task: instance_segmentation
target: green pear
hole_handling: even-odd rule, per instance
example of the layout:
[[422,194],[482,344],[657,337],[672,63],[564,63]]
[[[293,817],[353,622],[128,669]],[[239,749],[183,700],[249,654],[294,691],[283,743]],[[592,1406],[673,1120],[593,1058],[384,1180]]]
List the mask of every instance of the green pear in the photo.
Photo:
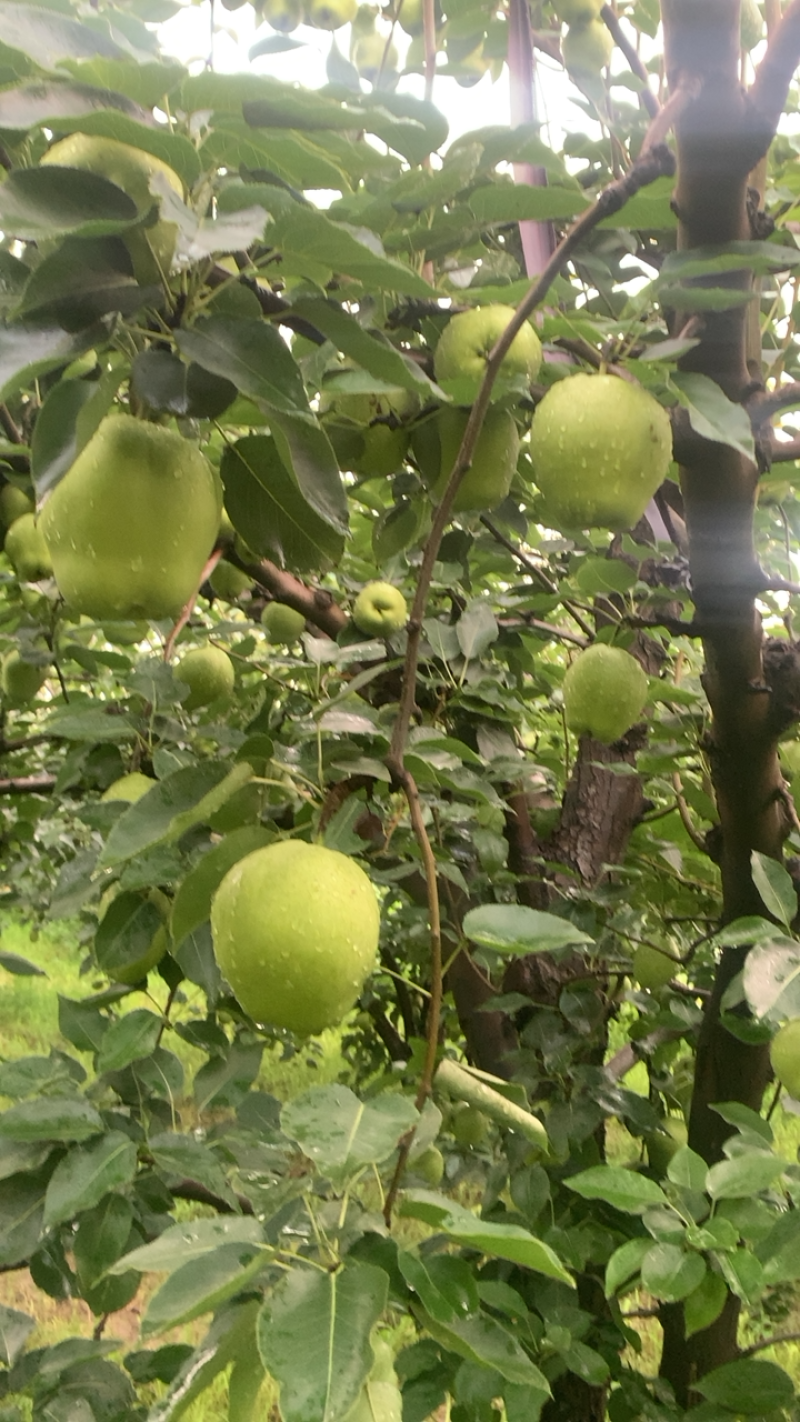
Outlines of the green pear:
[[230,657],[220,647],[208,646],[187,651],[175,668],[176,680],[189,686],[189,694],[183,702],[184,710],[194,710],[208,705],[221,698],[230,699],[235,685],[235,669]]
[[[453,315],[445,327],[434,351],[434,366],[437,380],[444,381],[466,376],[482,380],[490,353],[514,314],[514,308],[501,303],[493,303]],[[500,368],[507,376],[521,376],[529,382],[535,378],[542,361],[542,347],[538,336],[530,322],[526,322],[515,336]]]
[[359,594],[353,608],[353,620],[360,631],[370,636],[387,637],[398,631],[405,626],[408,616],[408,610],[405,598],[399,589],[385,581],[374,581],[365,585]]
[[252,587],[252,580],[249,575],[225,559],[221,559],[217,564],[209,579],[210,586],[215,594],[224,601],[234,602]]
[[585,24],[593,20],[599,19],[604,0],[555,0],[555,11],[560,22],[568,26]]
[[195,591],[218,532],[221,504],[220,480],[201,452],[180,434],[123,413],[107,416],[47,500],[39,519],[59,588],[70,608],[101,619],[176,618]]
[[307,23],[314,27],[330,31],[337,29],[353,21],[358,9],[358,0],[308,0],[306,7],[306,15]]
[[800,1018],[794,1018],[785,1023],[773,1038],[770,1049],[770,1059],[775,1076],[793,1099],[800,1100]]
[[4,550],[21,582],[36,582],[53,575],[53,566],[51,556],[42,531],[41,523],[32,512],[25,512],[15,519],[5,537]]
[[359,75],[374,85],[382,74],[396,71],[398,62],[398,50],[392,42],[387,47],[387,40],[376,29],[371,32],[359,35],[355,38],[351,46],[351,59]]
[[563,682],[563,701],[568,727],[577,734],[587,733],[598,740],[610,744],[620,739],[641,717],[648,695],[647,677],[638,662],[626,651],[601,643],[596,643],[578,655],[569,667]]
[[[498,506],[507,496],[516,470],[520,441],[516,423],[509,411],[491,406],[484,420],[474,451],[470,467],[461,480],[453,507],[454,512],[490,510]],[[469,411],[446,406],[438,414],[435,423],[439,446],[437,476],[431,487],[431,496],[437,503],[441,498],[453,468],[469,418]]]
[[298,840],[283,840],[258,849],[241,859],[225,876],[212,902],[211,921],[214,949],[220,968],[245,1011],[257,1022],[271,1023],[306,1036],[339,1024],[355,1003],[376,961],[380,922],[377,897],[369,878],[353,859],[337,851]]
[[291,33],[303,22],[304,12],[302,0],[264,0],[261,10],[262,17],[272,28],[281,33]]
[[3,659],[0,669],[0,689],[3,699],[11,706],[18,707],[33,700],[46,679],[46,669],[40,665],[24,660],[18,651],[12,650]]
[[764,20],[756,0],[741,0],[740,17],[740,30],[741,48],[749,52],[760,43],[764,33]]
[[614,40],[607,26],[600,19],[592,19],[588,23],[571,25],[562,39],[561,47],[564,64],[569,74],[579,79],[596,78],[610,63],[614,48]]
[[305,628],[306,620],[302,613],[279,602],[273,601],[266,604],[262,612],[260,620],[269,641],[276,646],[293,644],[298,640]]
[[0,490],[0,522],[7,530],[21,515],[34,513],[34,505],[32,501],[24,491],[8,481]]
[[550,388],[536,409],[531,430],[530,448],[535,480],[544,497],[543,519],[562,529],[600,527],[620,531],[632,528],[642,516],[649,501],[667,474],[672,452],[671,427],[668,414],[651,395],[638,386],[612,375],[579,373],[559,381]]
[[657,946],[647,943],[639,943],[634,953],[632,965],[632,976],[639,986],[648,991],[655,992],[666,986],[680,969],[682,963],[667,949],[662,950]]

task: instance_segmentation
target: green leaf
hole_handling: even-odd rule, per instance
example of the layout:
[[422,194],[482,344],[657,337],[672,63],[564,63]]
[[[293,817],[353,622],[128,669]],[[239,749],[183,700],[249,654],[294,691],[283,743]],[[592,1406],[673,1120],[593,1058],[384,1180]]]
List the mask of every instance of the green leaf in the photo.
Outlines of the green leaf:
[[463,926],[465,935],[482,948],[501,953],[520,956],[541,952],[548,952],[567,946],[594,942],[589,936],[566,920],[550,914],[513,904],[494,905],[490,904],[469,911],[464,917]]
[[4,1363],[7,1367],[11,1367],[24,1348],[25,1342],[36,1325],[35,1320],[24,1313],[0,1304],[0,1362]]
[[624,1286],[633,1287],[637,1280],[643,1258],[651,1247],[652,1240],[648,1237],[628,1240],[614,1251],[607,1263],[605,1275],[605,1294],[608,1299],[621,1291]]
[[754,947],[747,956],[743,976],[744,994],[755,1016],[768,1022],[778,1022],[800,1016],[800,942],[795,939],[782,938],[775,936],[772,941]]
[[707,1190],[712,1199],[745,1199],[768,1188],[787,1169],[787,1162],[766,1151],[749,1150],[728,1160],[720,1161],[709,1169],[707,1180]]
[[753,462],[755,458],[755,446],[749,418],[743,407],[731,401],[714,381],[702,374],[678,371],[670,374],[670,388],[674,390],[679,402],[688,412],[693,431],[703,438],[730,446]]
[[111,831],[100,859],[100,864],[106,867],[121,863],[158,844],[175,842],[189,829],[209,818],[239,789],[253,777],[251,767],[243,761],[230,768],[226,763],[208,761],[179,769],[159,782],[119,817]]
[[[83,1285],[91,1286],[119,1259],[130,1236],[133,1211],[130,1201],[121,1194],[109,1193],[94,1208],[83,1213],[74,1238],[74,1250],[78,1272]],[[125,1271],[131,1275],[136,1271]]]
[[41,1098],[16,1105],[0,1115],[0,1140],[27,1142],[50,1140],[60,1142],[83,1141],[104,1130],[102,1120],[95,1108],[83,1097],[54,1096]]
[[130,1183],[136,1172],[137,1153],[135,1143],[120,1131],[111,1131],[99,1139],[85,1145],[75,1147],[59,1162],[49,1182],[45,1200],[44,1221],[47,1228],[72,1218],[81,1211],[93,1208],[109,1191]]
[[47,976],[45,971],[20,955],[4,950],[0,950],[0,967],[12,975],[21,977],[40,976]]
[[420,1308],[419,1313],[421,1320],[434,1339],[446,1348],[469,1361],[494,1370],[511,1383],[530,1385],[549,1395],[549,1386],[544,1375],[533,1362],[512,1333],[491,1317],[482,1315],[442,1325]]
[[422,1219],[461,1243],[489,1255],[516,1263],[573,1287],[574,1282],[554,1250],[526,1230],[514,1224],[500,1224],[482,1220],[446,1197],[427,1190],[410,1190],[405,1193],[400,1209],[400,1214]]
[[760,1262],[748,1248],[740,1248],[732,1252],[718,1253],[718,1262],[720,1270],[726,1281],[730,1290],[749,1307],[756,1307],[764,1290],[764,1271]]
[[793,1281],[800,1277],[800,1214],[794,1209],[780,1216],[765,1237],[760,1239],[756,1247],[757,1256],[763,1267],[763,1278],[766,1285],[775,1285]]
[[0,326],[0,395],[5,400],[27,385],[35,378],[71,360],[92,344],[91,333],[85,332],[78,338],[57,325],[18,322],[14,324]]
[[233,1361],[235,1366],[245,1350],[254,1351],[254,1328],[258,1305],[254,1299],[244,1303],[230,1304],[214,1319],[205,1336],[172,1380],[169,1390],[148,1412],[148,1422],[177,1422],[209,1387],[216,1377]]
[[[0,221],[8,232],[21,239],[33,241],[73,235],[88,238],[124,231],[137,221],[139,215],[132,199],[110,180],[95,173],[52,165],[38,168],[19,169],[12,172],[0,186]],[[0,12],[7,7],[0,3]]]
[[171,1272],[194,1259],[198,1259],[218,1249],[223,1244],[259,1246],[265,1242],[261,1223],[253,1217],[227,1216],[200,1219],[170,1226],[152,1242],[135,1249],[122,1257],[108,1269],[108,1274],[115,1275],[132,1270],[143,1272]]
[[686,1146],[682,1146],[668,1162],[667,1171],[668,1179],[673,1183],[692,1192],[703,1192],[706,1188],[708,1167],[703,1158]]
[[392,345],[381,333],[365,330],[358,320],[335,301],[303,296],[293,302],[293,310],[324,334],[337,349],[390,388],[403,388],[418,394],[424,402],[431,399],[437,389],[417,363]]
[[326,569],[339,561],[344,547],[344,535],[311,506],[281,457],[275,440],[269,435],[246,436],[224,450],[220,470],[225,490],[226,506],[234,526],[254,552],[299,572]]
[[385,1092],[364,1103],[345,1085],[313,1087],[285,1105],[281,1113],[281,1126],[284,1133],[299,1144],[304,1152],[323,1172],[344,1176],[355,1173],[365,1165],[385,1161],[396,1148],[400,1137],[417,1122],[418,1114],[411,1099],[394,1092]]
[[728,1408],[734,1413],[750,1416],[762,1416],[779,1408],[791,1405],[794,1395],[794,1385],[788,1374],[774,1363],[750,1359],[741,1359],[715,1369],[693,1383],[694,1390],[712,1402]]
[[15,315],[31,319],[56,319],[68,330],[78,332],[112,312],[131,317],[144,304],[158,300],[159,292],[156,286],[142,287],[135,280],[130,256],[124,243],[118,236],[87,240],[79,236],[67,238],[34,269],[21,296]]
[[258,1348],[265,1367],[280,1385],[280,1409],[284,1422],[339,1422],[355,1402],[373,1363],[370,1332],[386,1306],[389,1277],[380,1269],[365,1263],[346,1263],[341,1270],[324,1272],[298,1265],[279,1284],[262,1309],[257,1326]]
[[576,217],[591,205],[581,190],[554,186],[536,187],[521,184],[503,183],[479,188],[470,195],[469,202],[470,209],[479,222],[506,223],[528,220],[543,221],[561,220]]
[[158,1043],[163,1026],[162,1019],[146,1009],[137,1009],[116,1020],[105,1033],[98,1053],[96,1067],[98,1074],[121,1070],[132,1062],[151,1055]]
[[789,929],[798,912],[798,899],[792,879],[785,867],[773,858],[754,850],[751,854],[751,870],[754,884],[768,912]]
[[46,1165],[42,1170],[36,1173],[17,1174],[0,1182],[0,1266],[8,1268],[26,1263],[37,1247],[42,1227],[45,1195],[49,1171]]
[[44,69],[55,69],[60,61],[71,59],[80,60],[101,56],[112,59],[125,59],[125,51],[104,33],[49,8],[13,3],[6,1],[0,4],[0,31],[3,37],[3,44],[21,51]]
[[180,351],[207,369],[234,382],[238,390],[268,410],[308,413],[309,407],[301,375],[287,345],[276,328],[263,321],[211,316],[201,318],[191,328],[179,330],[175,337]]
[[728,1296],[728,1290],[724,1280],[720,1275],[708,1269],[696,1289],[684,1299],[684,1315],[685,1335],[687,1339],[696,1333],[708,1327],[720,1316]]
[[145,1337],[188,1322],[219,1307],[223,1303],[246,1288],[262,1268],[266,1257],[265,1251],[252,1243],[230,1242],[181,1265],[164,1283],[151,1298],[142,1322],[142,1333]]
[[72,120],[113,106],[134,116],[138,109],[119,93],[111,93],[107,88],[97,88],[90,84],[74,84],[53,80],[16,86],[0,91],[0,127],[11,130],[26,130],[40,125],[66,132]]
[[706,1273],[706,1265],[702,1255],[695,1253],[687,1253],[675,1244],[662,1242],[652,1245],[644,1256],[641,1265],[641,1279],[643,1287],[663,1302],[674,1303],[683,1299],[698,1288]]
[[267,240],[281,250],[282,269],[285,273],[327,285],[332,274],[346,276],[367,287],[398,295],[431,299],[434,289],[409,267],[387,257],[379,237],[368,229],[359,229],[335,222],[319,209],[297,202],[283,189],[259,185],[259,191],[265,196],[272,218],[267,234]]
[[274,834],[262,825],[247,825],[233,831],[203,855],[195,866],[182,881],[172,905],[170,924],[173,940],[178,945],[208,919],[212,897],[228,870],[243,857],[259,848],[263,847],[274,839]]
[[78,415],[92,395],[93,387],[89,382],[78,380],[62,380],[49,392],[39,413],[31,442],[31,470],[39,499],[61,479],[73,462],[78,452],[77,432],[76,428]]
[[625,1213],[640,1214],[654,1205],[668,1205],[667,1198],[659,1186],[648,1178],[624,1167],[608,1166],[603,1165],[590,1168],[565,1180],[564,1184],[584,1198],[602,1200]]

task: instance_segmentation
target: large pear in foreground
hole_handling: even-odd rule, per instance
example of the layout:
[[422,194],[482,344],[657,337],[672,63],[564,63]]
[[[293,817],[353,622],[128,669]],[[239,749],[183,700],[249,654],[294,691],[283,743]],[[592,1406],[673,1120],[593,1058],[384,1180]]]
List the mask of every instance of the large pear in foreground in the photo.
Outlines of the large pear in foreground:
[[649,501],[667,474],[672,450],[671,427],[667,411],[645,390],[613,375],[580,373],[553,384],[536,409],[529,441],[535,479],[545,501],[542,519],[561,529],[599,527],[620,531],[632,528],[642,516]]
[[370,879],[353,860],[338,852],[304,842],[286,840],[254,851],[235,864],[223,880],[212,903],[211,920],[214,949],[219,966],[244,1009],[258,1022],[269,1023],[307,1036],[339,1023],[355,1002],[376,960],[380,920],[378,904]]
[[219,479],[199,449],[176,433],[121,413],[106,418],[46,502],[39,523],[51,553],[56,581],[67,604],[74,610],[97,618],[164,618],[177,616],[196,588],[216,537],[222,505]]
[[648,689],[647,677],[638,662],[623,649],[597,643],[580,653],[570,666],[564,679],[562,691],[567,724],[576,734],[587,733],[596,739],[610,744],[621,738],[640,718],[647,699]]

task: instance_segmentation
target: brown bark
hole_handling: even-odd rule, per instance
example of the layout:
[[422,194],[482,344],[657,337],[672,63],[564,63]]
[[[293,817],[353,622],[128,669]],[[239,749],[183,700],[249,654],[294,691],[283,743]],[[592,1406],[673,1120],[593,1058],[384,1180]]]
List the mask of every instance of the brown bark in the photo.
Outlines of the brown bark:
[[[697,623],[702,633],[706,666],[704,683],[714,719],[706,748],[718,805],[721,834],[722,913],[725,921],[764,910],[749,873],[753,849],[779,859],[785,834],[771,689],[765,677],[762,628],[754,598],[761,577],[753,542],[753,515],[758,474],[754,463],[727,445],[700,441],[680,469]],[[770,122],[759,94],[754,104],[739,86],[739,0],[663,0],[666,67],[670,90],[692,95],[677,118],[678,179],[674,201],[679,220],[678,245],[683,250],[749,240],[748,176],[770,142]],[[718,1160],[729,1128],[711,1108],[715,1102],[736,1100],[758,1110],[769,1070],[765,1047],[745,1047],[725,1029],[719,1014],[723,992],[744,961],[746,949],[730,949],[723,955],[701,1029],[689,1131],[690,1145],[710,1162]],[[736,1356],[737,1301],[731,1296],[718,1322],[686,1342],[683,1337],[682,1308],[664,1309],[665,1343],[661,1367],[684,1407],[690,1401],[692,1380]],[[712,378],[732,401],[745,402],[754,378],[748,364],[746,306],[719,313],[705,313],[699,344],[682,362],[683,368]],[[706,280],[749,290],[751,275],[745,269]]]

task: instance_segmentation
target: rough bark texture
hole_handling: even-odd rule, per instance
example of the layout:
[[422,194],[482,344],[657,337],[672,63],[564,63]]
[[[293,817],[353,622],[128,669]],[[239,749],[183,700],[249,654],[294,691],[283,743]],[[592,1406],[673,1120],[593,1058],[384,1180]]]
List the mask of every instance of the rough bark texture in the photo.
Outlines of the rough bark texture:
[[[706,750],[719,808],[724,921],[764,910],[749,873],[753,849],[780,859],[785,827],[770,688],[765,677],[762,628],[754,598],[761,578],[753,543],[753,515],[757,478],[756,466],[730,446],[702,441],[680,471],[697,623],[702,631],[706,665],[704,683],[714,718]],[[669,90],[691,96],[677,120],[678,178],[674,201],[679,221],[679,247],[684,250],[750,240],[749,174],[769,144],[769,126],[739,85],[739,0],[662,0]],[[721,995],[742,964],[746,949],[725,952],[701,1030],[689,1131],[690,1145],[710,1162],[719,1159],[729,1127],[709,1108],[720,1100],[736,1100],[758,1110],[770,1069],[765,1047],[744,1047],[719,1020]],[[685,1342],[681,1308],[665,1309],[662,1369],[683,1406],[691,1400],[693,1379],[736,1356],[737,1301],[732,1296],[717,1323]],[[748,366],[746,306],[703,314],[700,344],[683,360],[683,368],[710,377],[733,402],[745,400],[754,376]],[[752,278],[745,270],[711,278],[711,284],[748,289]]]

